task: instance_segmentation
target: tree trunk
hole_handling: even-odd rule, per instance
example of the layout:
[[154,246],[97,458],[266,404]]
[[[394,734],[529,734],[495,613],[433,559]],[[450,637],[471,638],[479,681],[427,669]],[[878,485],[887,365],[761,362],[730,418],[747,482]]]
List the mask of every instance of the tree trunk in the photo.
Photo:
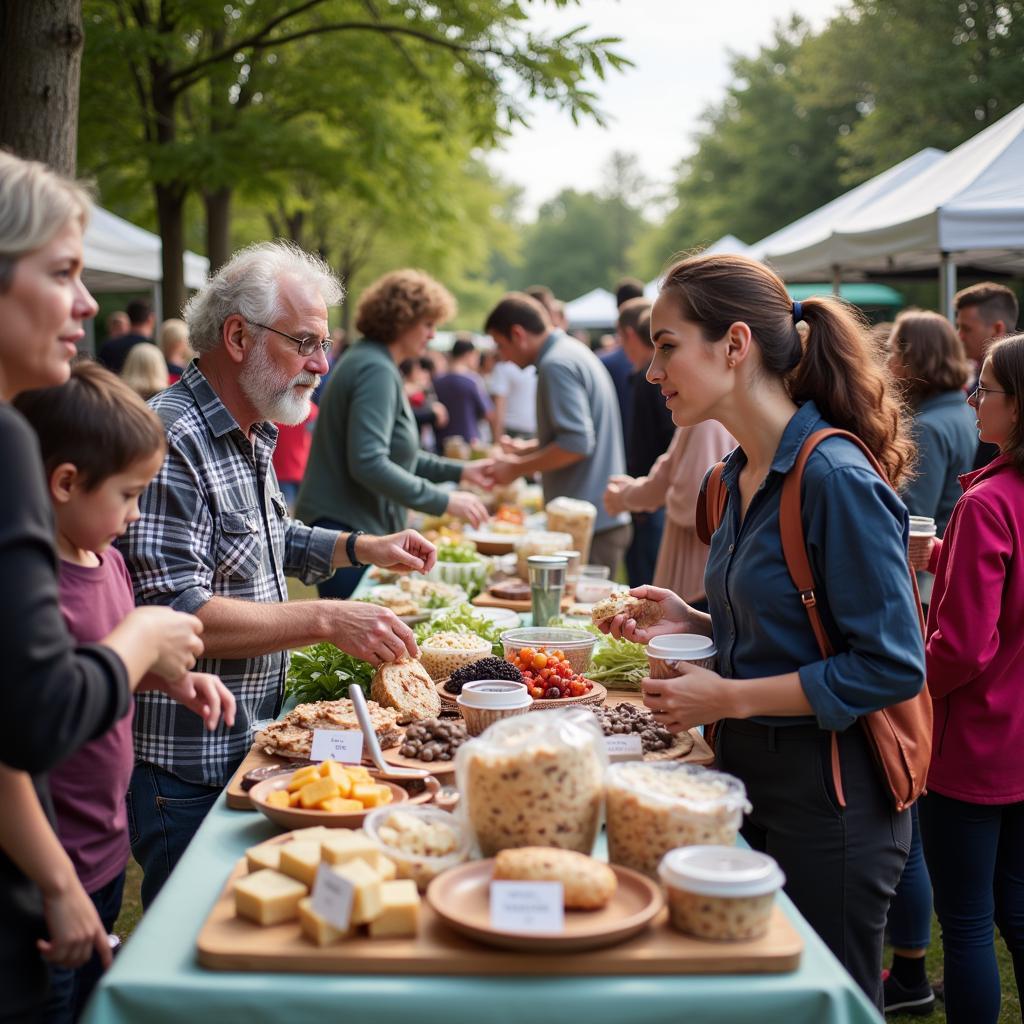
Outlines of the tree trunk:
[[42,161],[66,175],[74,175],[76,159],[80,72],[84,38],[82,23],[81,0],[0,0],[0,144],[25,158]]
[[185,301],[185,291],[183,275],[184,239],[184,216],[185,190],[179,185],[162,185],[158,183],[154,185],[160,237],[162,241],[162,314],[164,318],[179,317]]
[[207,253],[210,263],[210,274],[215,273],[231,256],[230,233],[230,209],[233,190],[225,187],[215,191],[204,193],[204,199],[206,216]]

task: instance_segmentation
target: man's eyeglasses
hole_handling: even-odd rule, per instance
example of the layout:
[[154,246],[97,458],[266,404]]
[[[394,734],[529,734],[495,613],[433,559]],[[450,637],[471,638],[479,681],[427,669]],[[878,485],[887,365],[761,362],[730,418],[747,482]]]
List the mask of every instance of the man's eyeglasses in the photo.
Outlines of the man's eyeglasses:
[[1006,395],[1011,393],[1003,390],[988,388],[978,383],[973,391],[968,395],[968,399],[973,399],[980,400],[983,395],[987,393],[993,393]]
[[329,338],[321,340],[316,338],[308,338],[300,339],[270,326],[253,321],[248,321],[252,325],[270,331],[295,342],[298,348],[298,355],[305,358],[313,355],[318,346],[326,357],[331,351],[332,343]]

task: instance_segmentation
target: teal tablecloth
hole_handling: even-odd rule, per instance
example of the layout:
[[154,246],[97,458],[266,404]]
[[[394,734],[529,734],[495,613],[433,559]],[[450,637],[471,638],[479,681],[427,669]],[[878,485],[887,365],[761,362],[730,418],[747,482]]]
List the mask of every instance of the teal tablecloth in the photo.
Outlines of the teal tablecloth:
[[795,973],[779,975],[573,978],[496,978],[321,975],[208,971],[197,966],[194,950],[197,934],[233,866],[246,848],[275,834],[277,830],[258,813],[229,810],[222,799],[211,812],[167,884],[104,978],[84,1019],[86,1024],[163,1024],[167,1022],[284,1022],[296,1024],[342,1020],[349,1024],[447,1024],[481,1019],[489,1024],[562,1024],[569,1019],[584,1024],[725,1024],[780,1022],[787,1024],[877,1024],[881,1019],[839,964],[785,898],[782,905],[806,943],[801,965]]

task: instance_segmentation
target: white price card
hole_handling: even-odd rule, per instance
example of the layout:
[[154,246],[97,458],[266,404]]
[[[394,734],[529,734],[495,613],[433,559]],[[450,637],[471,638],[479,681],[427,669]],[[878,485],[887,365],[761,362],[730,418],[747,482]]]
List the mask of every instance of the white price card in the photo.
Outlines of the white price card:
[[361,731],[353,730],[314,729],[311,749],[310,760],[315,761],[333,760],[346,763],[357,764],[362,762],[363,742],[363,735]]
[[631,734],[615,734],[604,737],[606,750],[609,758],[616,761],[620,760],[641,759],[643,755],[642,739],[640,735],[633,733]]
[[538,881],[534,882],[497,880],[490,883],[490,910],[492,927],[500,930],[534,934],[561,934],[564,930],[564,889],[561,882]]
[[326,920],[330,925],[343,932],[349,929],[350,921],[354,899],[354,887],[351,882],[335,872],[330,865],[321,863],[318,867],[311,898],[311,909]]

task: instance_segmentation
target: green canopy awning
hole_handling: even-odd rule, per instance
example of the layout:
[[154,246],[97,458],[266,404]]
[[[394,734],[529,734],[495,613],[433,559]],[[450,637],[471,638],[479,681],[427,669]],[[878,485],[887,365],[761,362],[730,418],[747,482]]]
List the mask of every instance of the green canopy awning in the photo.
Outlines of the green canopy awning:
[[[906,303],[900,292],[884,284],[872,283],[843,283],[840,287],[840,296],[854,305],[862,307],[885,307],[900,308]],[[789,294],[794,301],[802,301],[811,297],[825,297],[833,294],[830,286],[826,284],[797,284],[788,285]]]

